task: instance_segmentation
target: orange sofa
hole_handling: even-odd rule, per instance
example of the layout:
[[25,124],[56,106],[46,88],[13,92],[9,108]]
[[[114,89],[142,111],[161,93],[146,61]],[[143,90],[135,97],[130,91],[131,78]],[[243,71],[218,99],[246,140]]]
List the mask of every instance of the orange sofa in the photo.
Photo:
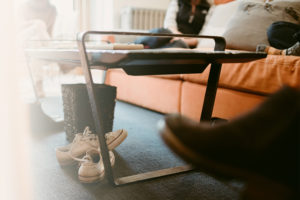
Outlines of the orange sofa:
[[[266,58],[246,63],[223,64],[213,112],[214,117],[229,119],[248,111],[260,103],[270,94],[274,92],[284,85],[300,86],[300,57],[292,56],[286,56],[268,55]],[[209,67],[201,74],[197,74],[150,76],[129,76],[120,70],[109,70],[107,73],[106,83],[112,85],[117,86],[117,99],[163,113],[172,113],[177,112],[196,120],[200,120],[200,117],[209,69]],[[215,0],[215,4],[227,3],[233,0]]]
[[[268,55],[267,58],[245,63],[223,64],[213,112],[214,117],[229,119],[249,110],[264,100],[270,94],[274,92],[284,85],[300,86],[300,57],[292,56],[284,56]],[[162,75],[160,76],[130,76],[121,70],[108,70],[106,80],[106,84],[117,86],[117,99],[124,101],[146,108],[163,113],[172,113],[177,112],[196,120],[200,120],[200,117],[209,69],[209,67],[201,74]]]

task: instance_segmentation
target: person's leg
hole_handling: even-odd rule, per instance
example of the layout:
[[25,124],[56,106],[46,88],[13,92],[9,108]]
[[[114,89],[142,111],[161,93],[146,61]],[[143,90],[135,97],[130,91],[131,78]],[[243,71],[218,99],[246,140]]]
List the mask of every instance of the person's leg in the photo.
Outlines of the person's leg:
[[[300,41],[300,28],[299,29],[293,36],[299,43]],[[300,27],[300,25],[298,26]]]
[[264,177],[269,180],[285,185],[293,191],[300,186],[298,184],[299,170],[299,147],[300,143],[299,139],[300,131],[299,127],[300,121],[300,90],[287,87],[285,87],[268,99],[258,107],[249,113],[226,123],[217,124],[213,127],[209,124],[195,122],[179,115],[169,115],[165,118],[164,125],[161,129],[162,136],[167,145],[182,158],[198,167],[209,171],[242,177],[255,177],[256,175]]
[[258,45],[256,49],[256,52],[264,52],[271,55],[275,55],[292,56],[300,56],[300,42],[297,42],[291,47],[283,50],[277,49],[267,45]]
[[284,55],[289,55],[300,56],[300,42],[297,42],[296,44],[289,48],[284,50],[282,50],[281,54]]
[[178,40],[174,40],[167,44],[161,47],[162,48],[186,48],[188,49],[189,47],[183,40],[179,39]]
[[296,43],[300,41],[299,39],[295,38],[295,33],[299,32],[300,30],[300,25],[288,22],[279,21],[272,24],[271,25],[268,29],[267,32],[268,40],[271,46],[278,49],[286,49],[292,46]]
[[260,52],[265,52],[272,55],[289,55],[300,56],[300,25],[287,22],[280,21],[274,23],[269,27],[267,31],[268,39],[270,46],[263,44],[257,46],[257,51]]

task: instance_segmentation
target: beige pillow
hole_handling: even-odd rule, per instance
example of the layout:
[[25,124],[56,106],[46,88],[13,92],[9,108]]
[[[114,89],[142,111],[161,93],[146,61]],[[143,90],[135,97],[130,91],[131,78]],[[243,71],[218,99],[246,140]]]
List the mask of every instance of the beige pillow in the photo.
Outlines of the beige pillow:
[[[285,21],[294,23],[299,24],[300,16],[300,1],[288,0],[278,0],[265,3],[264,0],[259,1],[255,0],[245,0],[240,2],[238,8],[234,15],[229,22],[223,35],[226,39],[227,47],[225,48],[244,50],[255,51],[257,44],[268,44],[267,33],[266,33],[268,28],[273,22],[280,21]],[[288,10],[293,10],[295,14],[292,16]]]
[[[202,35],[209,35],[220,36],[224,33],[226,26],[230,19],[232,15],[236,10],[238,6],[238,1],[233,1],[228,3],[212,6],[209,11],[206,17],[204,25],[200,33]],[[205,48],[210,47],[208,48],[214,47],[214,41],[210,39],[199,39],[198,46],[196,47],[200,48],[205,47]]]

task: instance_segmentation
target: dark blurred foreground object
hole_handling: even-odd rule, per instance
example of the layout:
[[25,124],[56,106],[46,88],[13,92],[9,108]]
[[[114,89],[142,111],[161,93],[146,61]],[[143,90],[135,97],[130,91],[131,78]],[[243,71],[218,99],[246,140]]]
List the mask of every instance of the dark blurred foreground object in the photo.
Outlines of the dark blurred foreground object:
[[[172,41],[173,37],[158,37],[146,36],[142,36],[144,37],[139,37],[133,42],[136,44],[143,44],[146,49],[166,48],[189,48],[187,44],[185,44],[185,42],[181,40],[176,40]],[[161,28],[150,29],[149,33],[160,34],[172,34],[172,31],[168,30],[170,29],[162,28]]]
[[[83,131],[89,125],[91,132],[96,133],[93,116],[92,115],[91,105],[89,99],[87,91],[87,86],[84,84],[63,84],[62,87],[63,109],[64,113],[64,128],[66,135],[68,141],[73,141],[75,134],[79,133]],[[95,93],[96,102],[100,109],[100,114],[104,122],[104,133],[111,132],[113,127],[114,112],[116,97],[116,87],[110,86],[103,84],[96,84]]]
[[243,194],[244,199],[258,200],[269,199],[275,200],[299,199],[299,188],[300,132],[300,89],[284,87],[251,112],[232,120],[227,123],[218,123],[213,126],[207,122],[198,123],[179,115],[175,114],[166,116],[165,120],[162,124],[161,131],[162,137],[168,146],[183,159],[193,164],[200,169],[216,175],[224,175],[243,179],[248,183]]

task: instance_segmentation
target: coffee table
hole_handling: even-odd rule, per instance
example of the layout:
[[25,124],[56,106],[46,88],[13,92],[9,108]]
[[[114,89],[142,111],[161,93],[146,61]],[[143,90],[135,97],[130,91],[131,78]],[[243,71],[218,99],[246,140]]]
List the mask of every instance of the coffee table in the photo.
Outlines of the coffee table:
[[[122,185],[188,171],[194,168],[190,166],[182,166],[159,170],[123,177],[115,178],[111,165],[104,132],[101,125],[104,121],[99,114],[102,109],[96,104],[95,95],[95,85],[91,73],[91,69],[105,70],[116,68],[121,68],[129,75],[139,76],[144,75],[178,74],[195,73],[202,73],[210,63],[211,65],[200,121],[208,121],[211,119],[222,63],[236,63],[247,62],[259,59],[265,58],[267,54],[263,53],[236,51],[225,51],[225,39],[222,37],[214,36],[167,34],[138,33],[132,32],[97,31],[87,31],[78,34],[77,38],[78,48],[53,48],[49,47],[41,48],[26,49],[26,52],[29,57],[63,63],[73,64],[77,66],[81,65],[83,69],[96,130],[98,135],[100,146],[107,178],[114,185]],[[90,49],[86,48],[86,38],[90,35],[133,35],[155,37],[192,37],[213,39],[215,43],[214,51],[206,51],[187,49],[153,49],[131,50],[112,50]]]

